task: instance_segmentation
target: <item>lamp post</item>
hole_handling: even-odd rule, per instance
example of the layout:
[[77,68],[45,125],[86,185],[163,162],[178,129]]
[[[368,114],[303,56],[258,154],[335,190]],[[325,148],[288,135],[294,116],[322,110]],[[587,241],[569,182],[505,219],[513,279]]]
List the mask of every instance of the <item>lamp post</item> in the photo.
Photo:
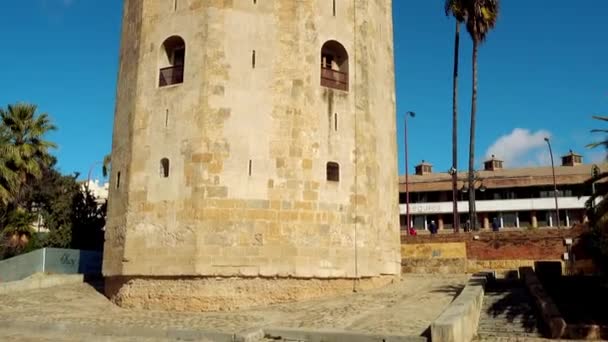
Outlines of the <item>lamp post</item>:
[[555,171],[554,160],[553,156],[552,149],[549,138],[545,136],[544,140],[547,142],[549,149],[551,160],[553,178],[555,206],[556,210],[557,228],[560,228],[560,218],[559,213],[558,198],[558,194],[556,180]]
[[404,148],[405,152],[405,175],[406,197],[406,224],[407,234],[410,235],[410,208],[409,203],[410,205],[409,196],[409,174],[408,151],[407,127],[407,120],[408,116],[415,117],[415,113],[411,111],[406,111],[404,118],[404,138],[405,144]]
[[92,163],[89,169],[87,177],[87,181],[85,185],[85,187],[87,190],[88,191],[92,173],[94,167],[98,165],[104,163],[101,161],[97,161],[93,163]]

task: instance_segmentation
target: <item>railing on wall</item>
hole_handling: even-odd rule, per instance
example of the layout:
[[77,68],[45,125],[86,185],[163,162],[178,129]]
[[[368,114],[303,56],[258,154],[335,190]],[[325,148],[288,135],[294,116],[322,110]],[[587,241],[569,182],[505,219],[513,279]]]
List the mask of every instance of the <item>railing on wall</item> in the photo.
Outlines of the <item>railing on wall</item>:
[[178,66],[173,66],[160,69],[159,84],[160,87],[176,84],[183,83],[184,73],[184,68],[183,64]]
[[345,91],[348,91],[349,87],[348,78],[348,73],[346,73],[321,66],[321,85],[327,87]]

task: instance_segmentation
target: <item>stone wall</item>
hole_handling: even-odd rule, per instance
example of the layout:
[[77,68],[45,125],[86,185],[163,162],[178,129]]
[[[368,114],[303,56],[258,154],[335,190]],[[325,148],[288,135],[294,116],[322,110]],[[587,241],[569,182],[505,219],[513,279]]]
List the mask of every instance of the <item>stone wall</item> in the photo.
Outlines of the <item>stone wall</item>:
[[[398,204],[398,187],[391,1],[337,0],[335,15],[331,3],[324,0],[289,1],[213,0],[179,0],[175,9],[165,0],[125,0],[124,19],[113,146],[110,195],[103,273],[111,279],[114,296],[144,288],[161,290],[153,285],[158,277],[176,280],[174,284],[187,294],[189,285],[176,279],[200,279],[204,277],[362,279],[400,274]],[[320,86],[321,47],[332,39],[342,44],[349,55],[348,92]],[[165,39],[179,35],[186,45],[183,83],[164,87],[157,86]],[[339,182],[328,181],[326,171],[328,161],[340,164]],[[169,158],[169,178],[160,174],[160,160]],[[139,286],[146,280],[150,286]]]
[[[488,232],[470,233],[409,236],[402,236],[402,272],[410,272],[448,270],[458,271],[454,259],[435,257],[442,254],[445,249],[449,249],[458,244],[462,244],[466,251],[465,256],[457,260],[463,260],[465,273],[474,273],[486,270],[496,270],[499,276],[515,272],[521,267],[529,266],[534,267],[536,261],[556,261],[562,263],[563,267],[573,267],[574,272],[592,273],[596,270],[582,246],[582,236],[586,231],[584,227],[580,226],[573,229],[545,229],[514,231],[502,231],[498,233]],[[563,260],[563,254],[568,251],[564,241],[567,237],[573,239],[572,251],[576,257],[576,263],[568,266]],[[434,255],[424,258],[413,256],[412,251],[431,251]]]

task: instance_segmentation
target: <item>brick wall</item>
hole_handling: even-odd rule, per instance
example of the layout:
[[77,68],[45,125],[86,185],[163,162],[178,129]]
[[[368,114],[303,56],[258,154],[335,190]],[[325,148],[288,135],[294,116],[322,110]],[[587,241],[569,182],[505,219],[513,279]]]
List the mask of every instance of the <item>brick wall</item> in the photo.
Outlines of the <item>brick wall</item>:
[[[483,270],[492,269],[505,273],[511,270],[516,270],[522,266],[533,266],[535,261],[560,261],[567,249],[563,239],[572,238],[574,244],[572,250],[576,257],[577,261],[588,261],[589,257],[585,253],[582,236],[587,230],[583,225],[572,229],[545,229],[514,231],[488,232],[431,235],[407,236],[402,236],[402,244],[406,246],[422,244],[424,245],[451,244],[459,242],[466,244],[466,271],[471,273]],[[404,255],[403,266],[410,265],[414,260],[405,260],[408,256]],[[432,260],[434,265],[441,260]],[[403,267],[404,272],[410,268]],[[421,260],[415,260],[420,265]]]

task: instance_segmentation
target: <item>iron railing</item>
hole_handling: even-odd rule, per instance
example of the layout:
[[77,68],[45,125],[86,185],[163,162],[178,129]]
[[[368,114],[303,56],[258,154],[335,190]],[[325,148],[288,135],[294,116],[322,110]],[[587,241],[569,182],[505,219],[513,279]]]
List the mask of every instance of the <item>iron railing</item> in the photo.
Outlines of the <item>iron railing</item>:
[[173,66],[160,69],[159,86],[162,87],[171,85],[176,84],[183,83],[184,71],[184,65],[179,65],[177,66]]
[[349,87],[348,78],[348,73],[346,73],[322,66],[321,69],[321,85],[327,87],[345,91],[348,91]]

